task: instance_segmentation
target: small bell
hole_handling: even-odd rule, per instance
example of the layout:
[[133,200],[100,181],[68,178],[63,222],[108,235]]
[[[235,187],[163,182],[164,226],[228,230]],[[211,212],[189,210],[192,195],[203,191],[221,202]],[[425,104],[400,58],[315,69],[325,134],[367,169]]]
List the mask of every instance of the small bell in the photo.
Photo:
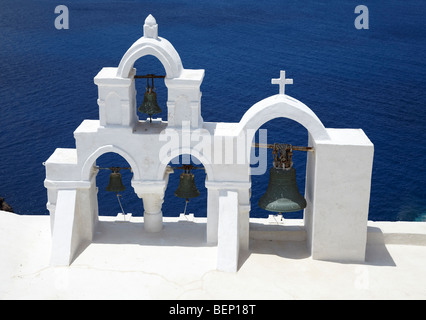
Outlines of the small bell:
[[121,175],[118,171],[114,170],[113,171],[110,175],[109,183],[107,187],[106,186],[106,191],[111,192],[115,192],[117,193],[125,190],[125,187],[122,182]]
[[195,179],[194,175],[189,171],[191,170],[186,169],[180,176],[180,180],[179,185],[176,191],[175,192],[175,196],[179,197],[180,198],[188,199],[197,197],[201,194],[200,193],[195,184]]
[[144,99],[142,103],[138,109],[139,112],[146,114],[148,114],[150,118],[150,122],[152,122],[152,115],[158,114],[162,112],[162,111],[157,102],[157,95],[154,89],[153,77],[152,80],[152,87],[149,86],[149,83],[147,79],[147,86],[146,91],[144,95]]

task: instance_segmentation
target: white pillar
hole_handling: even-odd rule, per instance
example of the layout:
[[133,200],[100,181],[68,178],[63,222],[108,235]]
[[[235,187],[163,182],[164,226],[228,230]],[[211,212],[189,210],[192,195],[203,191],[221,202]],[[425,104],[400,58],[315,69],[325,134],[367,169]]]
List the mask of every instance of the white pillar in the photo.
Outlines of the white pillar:
[[239,229],[238,194],[238,190],[219,190],[219,213],[218,236],[218,245],[217,252],[218,250],[217,268],[219,271],[234,272],[238,271],[239,249]]
[[160,193],[150,193],[142,195],[144,210],[144,229],[148,232],[158,232],[162,230],[163,226],[162,221],[163,223],[163,215],[161,210],[164,196],[164,192]]
[[308,243],[313,259],[337,261],[358,262],[363,262],[365,258],[371,179],[374,147],[362,130],[344,129],[327,129],[331,139],[327,141],[314,141],[315,155],[308,155],[306,195],[308,204],[305,213],[305,223],[308,235]]
[[250,227],[249,216],[250,210],[248,206],[241,206],[240,204],[238,221],[239,225],[239,250],[242,251],[248,251],[249,249],[249,231]]
[[74,190],[58,190],[55,215],[52,237],[52,241],[51,264],[55,266],[68,266],[72,260],[76,250],[76,244],[79,242],[76,235],[75,224],[76,224],[77,196],[77,190],[73,189]]
[[117,68],[104,68],[95,76],[94,81],[98,87],[99,97],[98,95],[99,115],[100,125],[103,127],[125,127],[132,128],[137,123],[136,102],[136,96],[135,81],[133,77],[136,71],[135,69],[131,69],[131,74],[125,78],[117,77]]
[[169,173],[167,170],[163,180],[145,181],[138,181],[132,180],[132,186],[139,198],[143,198],[144,214],[144,229],[149,232],[158,232],[162,230],[163,226],[162,222],[163,222],[162,206],[164,199],[165,190],[168,182]]
[[85,240],[92,241],[96,226],[99,220],[98,207],[98,188],[96,185],[96,175],[93,175],[91,179],[89,188],[78,188],[78,203],[79,207],[78,210],[80,214],[81,218],[81,223],[80,227]]
[[219,193],[218,189],[214,188],[209,188],[206,182],[207,191],[208,189],[207,200],[207,233],[206,237],[207,243],[212,244],[217,244],[218,238],[218,233],[219,211]]

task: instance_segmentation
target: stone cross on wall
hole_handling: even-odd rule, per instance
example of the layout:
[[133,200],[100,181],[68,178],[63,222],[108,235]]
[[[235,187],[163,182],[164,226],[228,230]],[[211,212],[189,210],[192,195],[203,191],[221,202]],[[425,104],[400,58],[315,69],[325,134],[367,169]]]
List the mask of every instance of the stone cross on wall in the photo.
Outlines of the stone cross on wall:
[[289,84],[293,84],[293,79],[286,79],[285,75],[285,71],[280,70],[280,78],[278,79],[272,79],[271,82],[273,84],[278,84],[280,88],[279,94],[285,95],[285,85]]

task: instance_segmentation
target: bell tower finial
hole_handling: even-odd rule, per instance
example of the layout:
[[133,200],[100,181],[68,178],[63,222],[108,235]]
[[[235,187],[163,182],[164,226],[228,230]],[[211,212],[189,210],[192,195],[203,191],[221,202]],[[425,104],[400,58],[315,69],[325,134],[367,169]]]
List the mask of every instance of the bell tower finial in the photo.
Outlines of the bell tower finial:
[[144,37],[148,38],[152,38],[157,39],[158,37],[158,25],[155,19],[150,13],[146,19],[145,18],[145,23],[143,27],[144,33]]

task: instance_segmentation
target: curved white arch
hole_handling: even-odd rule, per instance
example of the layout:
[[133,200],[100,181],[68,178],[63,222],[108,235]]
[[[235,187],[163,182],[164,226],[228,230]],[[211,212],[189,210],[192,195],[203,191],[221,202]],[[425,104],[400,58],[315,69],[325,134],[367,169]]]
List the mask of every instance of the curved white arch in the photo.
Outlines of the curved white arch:
[[301,102],[287,95],[274,95],[258,102],[251,107],[243,116],[239,124],[239,135],[244,131],[252,135],[248,141],[252,141],[255,133],[263,124],[273,119],[283,117],[296,121],[306,128],[313,138],[315,140],[329,140],[330,138],[326,129],[320,120],[311,109]]
[[155,38],[150,38],[142,37],[131,46],[124,55],[120,62],[117,72],[117,76],[123,78],[128,78],[135,62],[140,58],[146,55],[151,55],[157,57],[163,65],[166,72],[166,78],[176,78],[180,76],[183,69],[182,63],[179,55],[171,43],[167,40],[161,37]]
[[127,161],[131,167],[133,172],[133,179],[139,180],[141,176],[137,164],[131,156],[126,152],[120,148],[113,145],[107,145],[100,147],[93,152],[86,160],[83,165],[81,172],[81,176],[82,180],[89,180],[91,175],[91,171],[94,164],[97,158],[106,153],[111,152],[116,153],[123,157]]
[[169,155],[162,160],[157,169],[157,179],[160,180],[164,178],[165,171],[167,166],[171,160],[183,154],[188,154],[193,156],[197,158],[203,165],[205,169],[207,175],[207,179],[214,182],[214,176],[212,166],[209,160],[201,153],[197,150],[192,148],[177,148],[172,150]]

